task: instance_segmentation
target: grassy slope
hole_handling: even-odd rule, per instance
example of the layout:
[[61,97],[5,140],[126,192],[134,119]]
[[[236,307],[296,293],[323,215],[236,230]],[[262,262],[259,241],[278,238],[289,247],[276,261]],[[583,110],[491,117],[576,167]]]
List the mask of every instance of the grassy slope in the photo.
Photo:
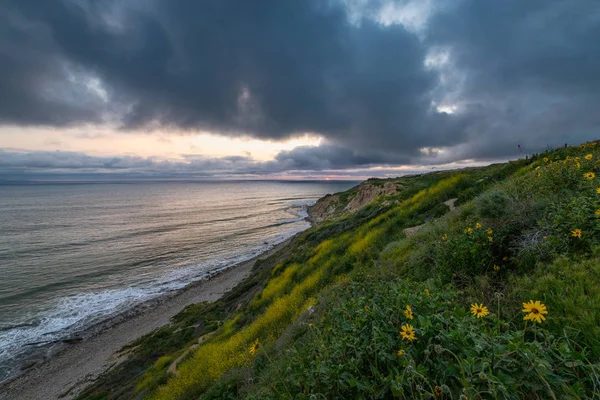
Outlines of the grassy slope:
[[[599,180],[583,178],[583,173],[600,170],[598,146],[562,149],[527,160],[475,169],[399,178],[404,188],[393,198],[379,199],[356,213],[315,227],[301,235],[285,254],[279,254],[258,267],[254,276],[217,304],[194,306],[175,319],[175,325],[140,339],[128,364],[107,374],[79,397],[84,398],[145,398],[168,399],[225,398],[451,398],[571,398],[600,396],[599,368],[600,338],[600,265],[598,258],[600,219],[595,213],[600,207]],[[520,304],[531,299],[543,301],[549,308],[548,320],[541,324],[524,323]],[[199,336],[211,330],[216,333],[180,364],[176,376],[167,375],[167,366]],[[457,197],[460,210],[429,222],[416,236],[404,237],[403,230],[449,211],[442,202]],[[470,303],[486,304],[492,315],[477,320],[468,311]],[[416,341],[402,340],[398,330],[408,323],[414,327]],[[408,304],[414,309],[414,319],[408,319],[403,312]],[[574,229],[583,229],[582,238],[571,236]],[[305,311],[313,304],[317,312],[310,314]]]

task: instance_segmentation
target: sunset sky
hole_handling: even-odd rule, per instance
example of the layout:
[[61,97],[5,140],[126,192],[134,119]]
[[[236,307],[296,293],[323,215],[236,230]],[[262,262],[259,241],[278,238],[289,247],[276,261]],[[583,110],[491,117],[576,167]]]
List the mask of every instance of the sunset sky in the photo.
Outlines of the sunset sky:
[[551,147],[597,139],[600,122],[600,3],[596,0],[512,0],[496,1],[466,0],[415,1],[369,0],[230,0],[208,1],[176,0],[7,0],[0,3],[0,180],[55,179],[187,178],[194,179],[362,179],[484,164],[516,158]]

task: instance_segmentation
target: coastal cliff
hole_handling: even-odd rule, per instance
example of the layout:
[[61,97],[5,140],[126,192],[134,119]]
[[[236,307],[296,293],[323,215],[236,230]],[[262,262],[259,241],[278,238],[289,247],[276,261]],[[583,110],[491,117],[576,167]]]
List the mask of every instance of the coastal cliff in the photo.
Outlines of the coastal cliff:
[[600,352],[600,258],[600,146],[595,142],[546,152],[523,160],[484,167],[383,180],[369,180],[348,191],[322,197],[309,211],[314,226],[272,255],[256,262],[249,277],[217,301],[189,306],[167,325],[125,347],[123,360],[77,396],[81,399],[139,399],[426,398],[591,398],[597,395]]
[[338,218],[346,214],[350,214],[355,212],[379,198],[393,195],[398,193],[402,186],[400,182],[391,180],[373,179],[369,179],[356,187],[343,193],[327,195],[320,199],[312,206],[308,208],[309,218],[312,223],[319,223],[328,220]]

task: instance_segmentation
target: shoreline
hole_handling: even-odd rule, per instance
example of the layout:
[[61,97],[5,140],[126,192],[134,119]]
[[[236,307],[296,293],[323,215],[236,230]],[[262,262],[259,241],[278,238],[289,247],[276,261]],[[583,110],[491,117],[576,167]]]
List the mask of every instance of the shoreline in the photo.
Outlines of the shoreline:
[[0,384],[0,400],[29,400],[72,399],[86,386],[102,373],[119,363],[124,358],[116,353],[127,344],[152,331],[170,323],[171,318],[189,305],[205,301],[212,302],[217,300],[243,280],[249,276],[256,261],[270,256],[289,244],[297,234],[250,259],[210,273],[207,277],[192,283],[184,288],[148,301],[87,329],[82,336],[64,340],[59,344],[60,348],[46,359],[27,368],[14,378]]

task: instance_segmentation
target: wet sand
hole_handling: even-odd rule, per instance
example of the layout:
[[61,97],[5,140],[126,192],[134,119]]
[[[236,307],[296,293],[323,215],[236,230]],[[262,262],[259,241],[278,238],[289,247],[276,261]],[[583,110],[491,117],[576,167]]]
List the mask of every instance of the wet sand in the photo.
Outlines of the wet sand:
[[122,315],[112,320],[110,327],[101,329],[90,338],[68,345],[46,360],[28,369],[17,378],[0,386],[0,400],[48,400],[57,399],[69,391],[71,392],[61,399],[71,399],[104,371],[115,365],[120,361],[116,353],[125,345],[150,332],[169,323],[170,319],[188,305],[205,301],[215,301],[249,275],[256,260],[266,258],[288,244],[291,238],[270,250],[248,261],[240,263],[214,275],[209,279],[195,283],[174,295],[168,296],[143,307],[128,315]]

